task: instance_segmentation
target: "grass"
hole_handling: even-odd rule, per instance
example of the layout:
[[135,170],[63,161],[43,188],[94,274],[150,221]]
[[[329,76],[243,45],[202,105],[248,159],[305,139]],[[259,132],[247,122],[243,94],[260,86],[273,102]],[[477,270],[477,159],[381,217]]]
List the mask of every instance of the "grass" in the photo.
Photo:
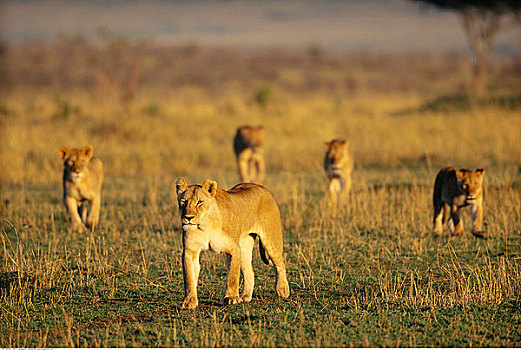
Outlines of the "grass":
[[[520,114],[517,103],[507,108],[493,101],[475,108],[447,111],[423,109],[434,93],[369,90],[355,94],[319,92],[304,95],[288,93],[280,85],[261,82],[248,90],[223,89],[216,98],[211,90],[185,85],[169,92],[153,86],[143,86],[132,105],[121,107],[100,99],[88,89],[71,89],[57,93],[20,87],[4,92],[0,113],[0,158],[3,164],[0,179],[0,347],[292,347],[518,347],[521,343],[521,276]],[[256,285],[252,303],[222,307],[219,302],[227,279],[223,256],[204,252],[199,287],[200,307],[192,312],[175,309],[184,294],[181,262],[182,236],[172,185],[180,175],[192,183],[214,178],[221,188],[229,188],[238,181],[231,143],[238,124],[265,124],[267,131],[266,151],[267,187],[272,191],[281,209],[291,296],[287,301],[274,296],[274,272],[261,262],[257,246],[254,253]],[[431,191],[437,169],[449,165],[486,168],[485,227],[491,239],[480,240],[467,233],[461,237],[431,235]],[[89,142],[106,166],[100,229],[88,234],[70,233],[62,200],[60,146],[81,147]],[[356,161],[353,193],[345,207],[333,211],[322,202],[325,186],[322,170],[323,142],[339,136],[349,138]],[[260,87],[270,92],[262,106],[254,98]],[[298,67],[283,79],[301,79]],[[468,208],[463,217],[467,230],[472,225]]]
[[[413,192],[400,188],[378,191],[358,185],[347,207],[329,215],[320,204],[319,189],[322,185],[316,175],[297,176],[297,186],[290,174],[279,176],[279,185],[289,189],[276,192],[284,219],[286,256],[292,296],[288,301],[276,298],[273,291],[274,273],[259,261],[257,247],[255,254],[256,288],[253,303],[221,307],[220,298],[225,282],[225,268],[222,256],[208,253],[202,255],[202,271],[199,286],[201,307],[194,311],[177,311],[175,305],[183,296],[181,268],[181,235],[169,180],[153,185],[156,201],[142,201],[151,190],[140,181],[106,182],[101,231],[90,234],[68,234],[59,194],[53,186],[7,189],[9,204],[3,204],[2,239],[2,346],[12,347],[55,346],[204,346],[260,346],[264,347],[305,346],[517,346],[519,342],[521,280],[519,223],[521,198],[518,191],[497,192],[486,197],[486,229],[494,234],[490,240],[477,240],[469,234],[462,237],[437,237],[430,234],[430,190],[422,187]],[[363,181],[364,173],[359,171],[356,178]]]

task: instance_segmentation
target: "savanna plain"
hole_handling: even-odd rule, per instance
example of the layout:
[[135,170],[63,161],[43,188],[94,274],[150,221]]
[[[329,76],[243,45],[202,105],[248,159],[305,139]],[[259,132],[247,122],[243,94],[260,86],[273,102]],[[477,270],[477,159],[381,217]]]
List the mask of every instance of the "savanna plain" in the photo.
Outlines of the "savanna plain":
[[[0,144],[0,347],[31,347],[405,347],[517,347],[521,345],[521,67],[517,60],[497,58],[489,95],[475,98],[465,93],[472,71],[468,57],[415,54],[328,53],[315,46],[299,52],[278,50],[244,51],[193,46],[163,48],[104,36],[102,45],[93,45],[79,37],[65,37],[57,45],[12,45],[3,48],[1,57]],[[252,302],[222,307],[221,300],[227,274],[223,255],[202,253],[198,308],[192,311],[175,308],[184,295],[181,258],[182,236],[174,190],[174,180],[182,176],[190,183],[202,183],[207,177],[226,190],[239,181],[231,142],[238,125],[265,125],[266,186],[273,194],[281,210],[286,261],[291,292],[290,299],[279,299],[274,292],[274,272],[261,261],[257,245],[254,249],[255,292]],[[467,231],[471,226],[469,208],[462,211],[467,233],[460,237],[432,234],[432,188],[437,171],[444,166],[485,167],[484,227],[489,239],[477,239]],[[94,154],[105,163],[100,228],[88,233],[70,233],[62,197],[62,162],[57,152],[62,145],[78,148],[93,144]],[[325,179],[322,168],[325,141],[344,136],[350,143],[355,161],[352,193],[344,206],[336,209],[324,203]]]

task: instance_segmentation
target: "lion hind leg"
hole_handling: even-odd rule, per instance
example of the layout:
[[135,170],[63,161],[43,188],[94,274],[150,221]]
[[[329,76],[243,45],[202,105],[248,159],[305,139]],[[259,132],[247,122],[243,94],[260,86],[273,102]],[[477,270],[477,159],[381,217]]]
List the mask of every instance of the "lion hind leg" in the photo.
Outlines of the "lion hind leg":
[[446,216],[447,211],[443,203],[437,203],[434,205],[433,226],[433,232],[436,234],[442,234],[443,230],[443,224],[446,222],[447,218],[447,214]]
[[351,191],[352,185],[352,177],[350,172],[348,172],[344,175],[343,182],[343,191],[342,189],[343,194],[343,198],[346,199],[349,195]]
[[[275,282],[275,290],[278,296],[285,298],[289,297],[290,293],[289,286],[287,279],[286,269],[284,260],[283,251],[283,246],[282,239],[280,239],[280,242],[272,242],[264,240],[261,244],[264,248],[273,264],[276,273]],[[280,237],[282,238],[282,233],[280,233]]]
[[259,250],[261,258],[264,263],[269,266],[273,264],[270,259],[270,258],[267,253],[265,248],[263,245],[261,240],[259,238]]

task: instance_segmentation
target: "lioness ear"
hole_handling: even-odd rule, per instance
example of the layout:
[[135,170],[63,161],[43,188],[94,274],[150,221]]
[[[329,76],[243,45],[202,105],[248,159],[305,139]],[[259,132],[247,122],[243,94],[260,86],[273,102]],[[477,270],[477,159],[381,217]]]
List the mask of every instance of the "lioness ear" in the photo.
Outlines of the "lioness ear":
[[330,146],[332,144],[330,143],[332,142],[324,142],[324,145],[327,150]]
[[259,125],[258,127],[257,125],[257,130],[260,136],[260,138],[264,139],[265,137],[265,127],[263,125]]
[[91,158],[93,153],[93,149],[92,145],[88,145],[84,147],[81,151],[83,154],[90,158],[90,156]]
[[217,183],[214,181],[213,181],[206,179],[202,186],[202,188],[209,192],[212,197],[214,197],[217,191]]
[[187,186],[188,188],[186,180],[183,178],[178,178],[176,182],[176,191],[178,198],[180,194],[182,194],[185,190],[186,192]]
[[66,146],[62,146],[59,151],[60,156],[62,160],[64,160],[71,154],[71,150],[67,147]]
[[466,172],[460,169],[456,170],[456,176],[458,180],[460,180],[464,178]]
[[474,171],[477,173],[481,173],[481,175],[484,175],[485,174],[485,170],[482,168],[478,168]]

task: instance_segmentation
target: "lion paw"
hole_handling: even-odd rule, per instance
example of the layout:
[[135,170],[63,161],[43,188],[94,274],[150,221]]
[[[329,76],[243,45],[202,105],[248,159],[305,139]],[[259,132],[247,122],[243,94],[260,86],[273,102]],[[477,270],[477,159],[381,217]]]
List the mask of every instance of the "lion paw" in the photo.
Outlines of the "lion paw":
[[73,232],[77,232],[81,233],[86,231],[86,227],[83,224],[75,223],[71,226],[71,231]]
[[475,230],[471,231],[471,232],[475,237],[484,239],[488,239],[488,236],[486,232],[484,231],[473,231]]
[[243,300],[242,297],[237,296],[233,297],[227,296],[223,298],[223,305],[228,305],[237,304],[244,301]]
[[252,295],[241,294],[240,299],[244,302],[251,302],[252,298]]
[[177,307],[180,309],[195,309],[198,305],[198,301],[196,297],[186,297],[184,300],[179,303],[178,303]]
[[97,222],[93,221],[87,221],[86,226],[87,229],[90,230],[95,230],[93,229],[97,226]]
[[281,283],[276,286],[276,292],[278,296],[284,298],[288,298],[290,294],[289,286],[286,281],[286,283]]

